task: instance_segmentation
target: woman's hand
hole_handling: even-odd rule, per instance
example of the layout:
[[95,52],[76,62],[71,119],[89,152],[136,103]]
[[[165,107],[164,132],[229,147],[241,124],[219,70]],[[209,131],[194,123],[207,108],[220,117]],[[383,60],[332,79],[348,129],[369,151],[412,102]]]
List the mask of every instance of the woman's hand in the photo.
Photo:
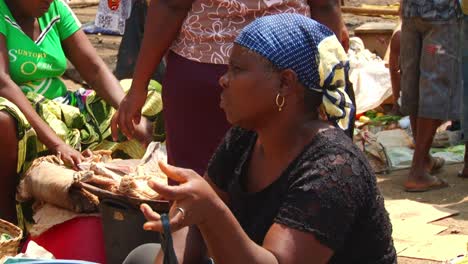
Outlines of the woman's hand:
[[140,123],[141,117],[141,110],[146,100],[147,94],[146,89],[136,89],[132,87],[128,93],[124,98],[120,104],[118,111],[114,115],[111,122],[112,138],[116,141],[118,137],[118,130],[120,129],[125,136],[129,139],[132,139],[135,132],[135,127]]
[[[159,164],[162,171],[171,179],[179,183],[177,186],[170,186],[161,184],[153,181],[148,182],[149,186],[165,198],[173,202],[172,206],[169,213],[170,219],[171,230],[174,231],[178,230],[185,226],[198,225],[205,223],[209,219],[214,219],[218,206],[223,203],[205,179],[192,170],[179,168],[170,165],[164,164],[160,162]],[[144,229],[162,232],[163,229],[160,215],[152,210],[147,204],[142,204],[141,210],[148,221],[144,225]]]
[[78,164],[80,164],[84,158],[84,157],[81,153],[65,143],[60,143],[62,144],[57,145],[51,149],[64,163],[65,165],[74,169],[74,170],[78,170]]
[[140,123],[135,126],[134,137],[137,140],[146,148],[151,142],[153,139],[153,123],[147,119],[148,118],[142,117]]

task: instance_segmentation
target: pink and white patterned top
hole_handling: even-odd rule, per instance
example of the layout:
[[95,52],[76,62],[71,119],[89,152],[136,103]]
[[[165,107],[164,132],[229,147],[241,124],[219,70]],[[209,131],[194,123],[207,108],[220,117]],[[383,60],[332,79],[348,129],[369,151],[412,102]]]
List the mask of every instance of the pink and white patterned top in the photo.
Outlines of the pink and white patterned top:
[[204,63],[219,64],[228,64],[230,54],[235,38],[239,34],[243,27],[259,17],[281,13],[297,13],[310,17],[310,9],[307,0],[196,0],[193,4],[191,9],[180,30],[178,37],[172,45],[171,50],[180,55],[188,59]]

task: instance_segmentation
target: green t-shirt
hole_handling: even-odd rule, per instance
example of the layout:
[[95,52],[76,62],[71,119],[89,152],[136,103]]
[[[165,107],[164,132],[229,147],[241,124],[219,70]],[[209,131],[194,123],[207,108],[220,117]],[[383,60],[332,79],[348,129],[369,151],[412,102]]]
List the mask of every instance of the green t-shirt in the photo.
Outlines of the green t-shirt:
[[12,80],[25,92],[33,91],[43,95],[47,98],[53,99],[64,95],[67,90],[65,85],[59,77],[66,71],[67,62],[61,42],[80,29],[81,25],[67,4],[62,0],[54,0],[49,9],[42,17],[38,18],[41,31],[40,36],[35,40],[33,40],[23,32],[18,24],[17,24],[4,0],[0,0],[0,33],[6,37],[6,43],[9,60],[9,69]]

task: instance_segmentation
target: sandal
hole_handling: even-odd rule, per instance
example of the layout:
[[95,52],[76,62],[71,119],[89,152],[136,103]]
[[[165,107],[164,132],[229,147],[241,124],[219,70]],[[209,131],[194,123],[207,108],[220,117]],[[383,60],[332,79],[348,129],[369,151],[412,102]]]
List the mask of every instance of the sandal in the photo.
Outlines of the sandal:
[[435,180],[427,185],[418,186],[414,187],[409,187],[405,186],[405,191],[408,192],[423,192],[440,189],[444,188],[449,186],[447,182],[447,181],[444,180],[437,177],[434,177]]
[[430,169],[429,168],[429,173],[432,174],[436,172],[442,168],[445,164],[445,160],[443,158],[439,157],[431,157],[432,163],[432,165]]

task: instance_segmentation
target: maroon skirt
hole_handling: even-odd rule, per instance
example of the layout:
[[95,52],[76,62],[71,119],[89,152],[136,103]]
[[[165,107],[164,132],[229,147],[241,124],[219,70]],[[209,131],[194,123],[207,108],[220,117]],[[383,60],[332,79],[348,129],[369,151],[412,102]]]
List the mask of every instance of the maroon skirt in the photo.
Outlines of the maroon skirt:
[[168,155],[168,163],[180,167],[193,169],[202,176],[206,172],[208,162],[230,126],[223,111],[219,106],[221,89],[218,80],[227,70],[227,65],[201,63],[189,60],[171,51],[168,55],[166,73],[163,83],[162,96],[164,108],[164,114],[166,134],[166,143]]

